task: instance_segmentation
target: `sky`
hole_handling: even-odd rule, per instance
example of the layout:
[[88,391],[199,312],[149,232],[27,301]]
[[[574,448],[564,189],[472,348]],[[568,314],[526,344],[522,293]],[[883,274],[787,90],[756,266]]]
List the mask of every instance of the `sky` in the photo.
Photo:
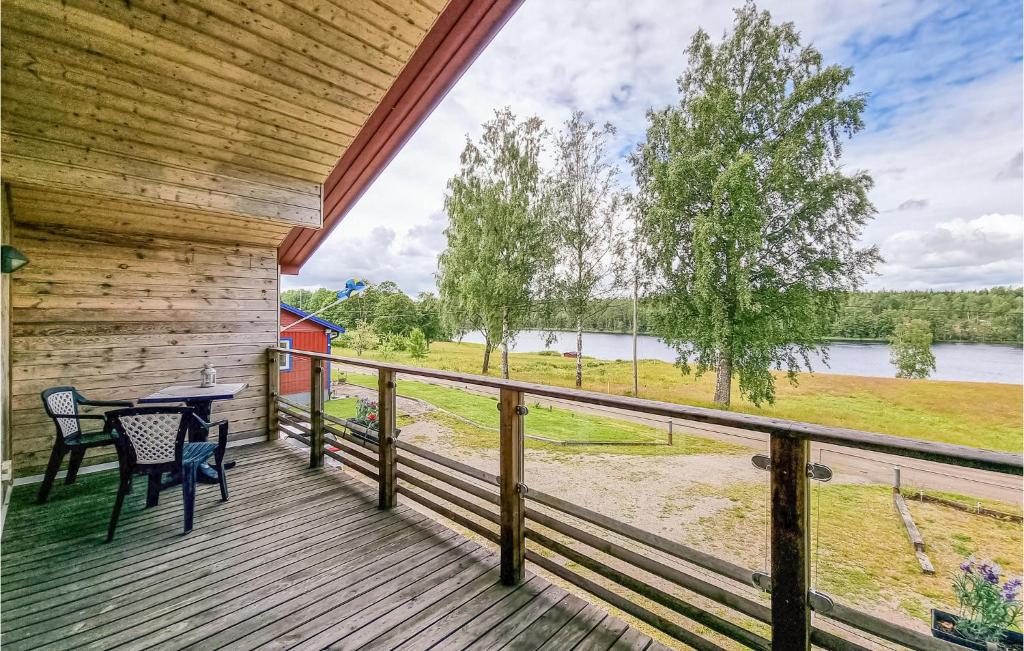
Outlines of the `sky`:
[[[869,93],[864,130],[846,143],[842,163],[847,170],[869,170],[876,183],[869,196],[879,212],[863,233],[863,245],[878,245],[885,260],[866,284],[867,289],[963,289],[1022,284],[1024,229],[1022,198],[1022,14],[1020,1],[762,0],[757,6],[769,10],[776,21],[793,21],[806,43],[814,43],[826,61],[854,68],[852,91]],[[685,49],[698,26],[718,39],[732,23],[734,2],[659,0],[527,0],[297,276],[283,276],[283,288],[339,287],[349,277],[394,281],[409,294],[435,290],[436,257],[445,246],[443,204],[446,181],[455,173],[466,136],[476,139],[495,109],[508,105],[518,116],[539,115],[549,128],[557,128],[577,109],[598,123],[611,122],[618,130],[611,155],[619,165],[624,186],[632,184],[627,156],[645,136],[647,110],[678,102],[677,79],[685,67]]]

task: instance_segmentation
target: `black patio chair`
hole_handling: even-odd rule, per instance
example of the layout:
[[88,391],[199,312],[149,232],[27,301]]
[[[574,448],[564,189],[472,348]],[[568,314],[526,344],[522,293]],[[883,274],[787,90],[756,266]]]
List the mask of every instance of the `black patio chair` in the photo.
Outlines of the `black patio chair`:
[[[208,423],[199,418],[192,408],[158,406],[117,410],[108,414],[118,434],[116,442],[120,468],[119,486],[108,530],[107,542],[113,539],[125,496],[130,492],[131,479],[135,475],[148,475],[146,508],[158,505],[160,490],[181,483],[184,506],[184,534],[189,533],[193,527],[197,467],[213,456],[215,460],[212,466],[218,473],[222,500],[227,502],[228,492],[226,474],[223,461],[227,445],[228,420]],[[186,442],[186,436],[191,428],[201,428],[208,432],[215,426],[218,430],[218,441]],[[163,473],[170,473],[173,479],[165,484],[162,480]]]
[[[71,484],[75,481],[86,451],[91,448],[115,444],[112,424],[108,418],[109,412],[101,414],[82,414],[79,410],[80,406],[125,408],[133,405],[132,401],[105,401],[88,399],[71,386],[61,386],[47,389],[41,392],[41,397],[46,413],[55,422],[56,434],[50,458],[38,496],[39,504],[46,502],[57,474],[62,464],[64,456],[70,453],[70,459],[65,484]],[[82,420],[102,421],[102,429],[85,431]]]

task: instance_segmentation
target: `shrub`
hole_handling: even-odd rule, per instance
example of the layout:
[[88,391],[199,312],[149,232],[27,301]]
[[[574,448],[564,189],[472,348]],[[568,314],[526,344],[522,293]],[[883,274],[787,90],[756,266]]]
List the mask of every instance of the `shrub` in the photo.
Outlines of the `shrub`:
[[429,351],[429,345],[423,332],[420,328],[415,328],[409,333],[407,350],[414,359],[421,359],[426,358]]

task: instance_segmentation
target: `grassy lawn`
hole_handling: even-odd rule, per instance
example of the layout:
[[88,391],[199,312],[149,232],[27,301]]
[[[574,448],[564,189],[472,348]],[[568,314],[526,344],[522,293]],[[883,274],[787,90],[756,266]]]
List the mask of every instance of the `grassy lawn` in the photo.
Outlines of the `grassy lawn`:
[[[795,388],[779,373],[775,404],[759,408],[736,399],[732,407],[734,411],[876,432],[1017,453],[1024,450],[1021,433],[1024,404],[1020,385],[877,378],[828,374],[802,374]],[[683,375],[672,364],[646,359],[640,363],[640,395],[644,398],[712,408],[713,376],[707,375],[698,379]],[[478,344],[440,342],[432,344],[427,359],[415,360],[405,353],[393,353],[388,361],[479,375],[483,346]],[[519,380],[570,387],[574,384],[574,360],[535,353],[513,353],[510,357],[511,376]],[[584,389],[628,396],[632,388],[632,364],[628,361],[584,360]],[[335,347],[334,354],[355,357],[355,351]],[[491,376],[499,375],[497,355],[492,357]],[[376,351],[366,351],[363,357],[376,358]]]
[[[470,393],[460,389],[407,380],[401,380],[398,390],[400,395],[425,401],[443,410],[428,415],[454,430],[457,445],[475,448],[495,448],[497,443],[498,414],[494,397]],[[641,424],[619,419],[579,413],[568,409],[552,408],[531,404],[526,421],[526,433],[563,441],[642,442],[664,442],[667,437],[666,432]],[[746,447],[689,435],[675,437],[674,445],[581,445],[577,446],[554,444],[527,438],[527,448],[588,453],[643,455],[722,454],[749,452]],[[359,386],[376,387],[376,375],[348,373],[345,381]],[[327,412],[334,413],[333,403],[344,402],[337,400],[328,402]],[[349,405],[338,405],[337,410],[347,409]],[[354,414],[354,398],[348,398],[352,403],[351,409]]]
[[[846,603],[883,611],[895,609],[926,622],[932,606],[950,606],[956,603],[950,581],[961,560],[972,554],[998,562],[1011,577],[1022,574],[1022,534],[1020,524],[972,514],[934,504],[909,501],[910,510],[924,538],[928,554],[936,570],[935,576],[922,574],[901,522],[893,510],[891,489],[883,486],[828,484],[814,484],[812,496],[812,554],[816,554],[814,586]],[[754,567],[760,567],[764,561],[765,484],[743,483],[698,491],[707,496],[725,497],[733,504],[701,520],[689,535],[691,544],[700,545],[702,550]],[[960,501],[972,501],[961,496]]]
[[339,399],[326,401],[324,404],[324,412],[332,416],[345,419],[350,418],[354,418],[356,414],[356,410],[357,398],[353,397]]

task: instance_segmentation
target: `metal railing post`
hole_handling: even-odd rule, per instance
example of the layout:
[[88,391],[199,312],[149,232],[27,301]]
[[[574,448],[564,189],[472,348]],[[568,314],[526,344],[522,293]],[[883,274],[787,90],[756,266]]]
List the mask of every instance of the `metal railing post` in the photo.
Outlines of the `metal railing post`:
[[811,625],[810,588],[810,510],[808,469],[809,453],[809,440],[774,434],[770,438],[771,574],[772,650],[777,651],[809,650]]
[[523,417],[526,412],[522,392],[501,387],[499,404],[500,414],[500,445],[499,456],[500,478],[500,572],[502,584],[514,585],[523,581],[525,561],[525,510],[523,492],[523,472],[524,458]]
[[310,415],[311,422],[310,445],[310,468],[319,468],[323,466],[324,458],[324,419],[323,415],[324,403],[324,374],[325,367],[323,359],[310,359],[311,374]]
[[396,399],[396,381],[394,371],[381,369],[378,373],[378,457],[379,509],[392,509],[396,504],[396,449],[394,437],[397,410]]
[[280,393],[280,371],[279,352],[268,349],[268,362],[267,407],[267,437],[270,442],[279,439],[279,424],[277,404],[277,400]]

